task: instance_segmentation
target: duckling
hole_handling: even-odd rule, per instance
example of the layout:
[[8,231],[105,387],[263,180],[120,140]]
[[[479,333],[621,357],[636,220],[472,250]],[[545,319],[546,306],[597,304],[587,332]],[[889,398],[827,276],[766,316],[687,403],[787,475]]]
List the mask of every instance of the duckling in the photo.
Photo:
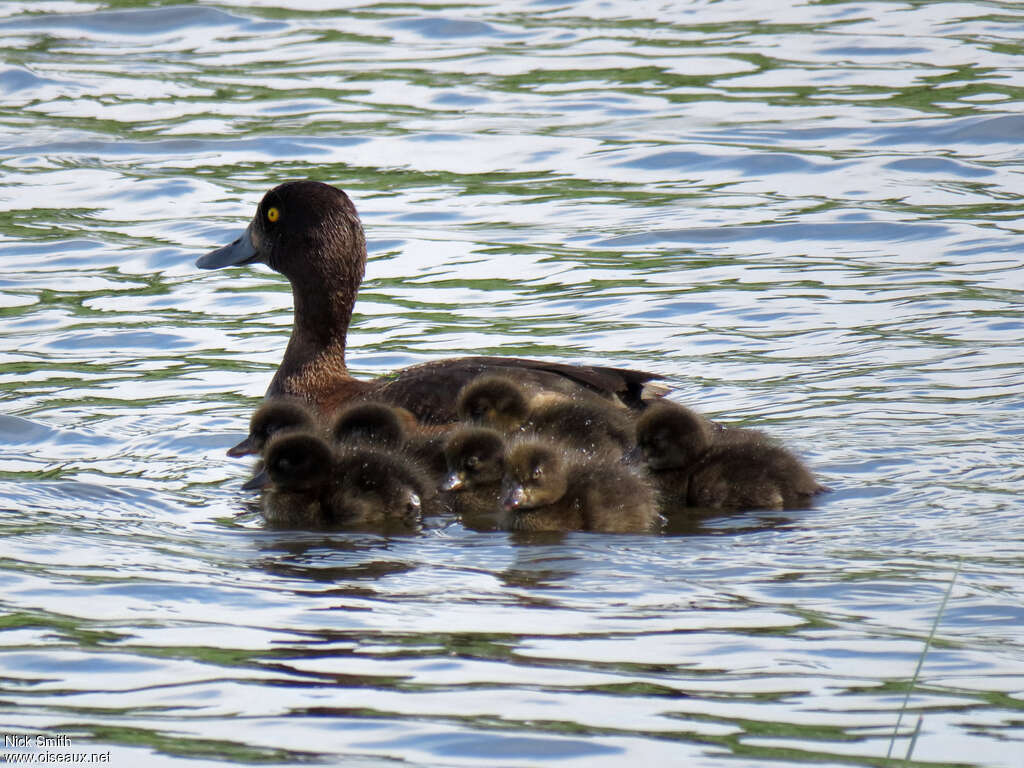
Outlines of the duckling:
[[274,397],[265,401],[253,414],[250,420],[250,428],[248,437],[228,450],[227,454],[232,457],[240,457],[251,454],[261,453],[269,438],[273,435],[285,430],[308,430],[316,427],[318,420],[313,411],[300,399],[289,397]]
[[647,399],[665,394],[657,374],[610,367],[577,365],[506,357],[472,357],[435,361],[400,370],[374,380],[358,380],[348,372],[345,355],[348,330],[367,259],[365,235],[355,206],[343,190],[318,181],[300,180],[279,184],[264,195],[248,227],[236,240],[197,259],[196,266],[202,270],[261,263],[284,275],[291,283],[294,300],[294,320],[287,348],[267,392],[268,397],[290,395],[305,400],[326,416],[358,397],[371,397],[409,409],[422,425],[454,422],[456,393],[469,381],[486,373],[502,373],[542,390],[572,395],[585,392],[640,408]]
[[532,409],[523,426],[524,430],[552,440],[558,440],[589,457],[604,457],[620,460],[633,449],[635,442],[635,433],[632,420],[623,410],[588,400],[546,399]]
[[666,400],[652,405],[639,418],[636,425],[638,445],[661,495],[662,503],[666,510],[693,507],[721,509],[780,509],[806,506],[813,496],[825,490],[800,460],[777,442],[757,430],[720,428],[689,408]]
[[272,527],[305,528],[319,528],[331,523],[330,498],[333,487],[332,483],[334,456],[330,446],[320,437],[312,433],[291,431],[270,437],[264,452],[264,471],[268,483],[261,498],[261,504],[265,521]]
[[412,413],[403,408],[379,402],[371,401],[356,403],[345,408],[336,418],[329,430],[334,441],[341,445],[365,444],[382,450],[401,451],[417,463],[437,481],[433,485],[437,485],[445,475],[446,467],[443,451],[444,432],[438,428],[421,428]]
[[529,398],[523,387],[507,376],[492,374],[478,377],[462,388],[456,400],[456,410],[460,420],[479,426],[491,428],[509,434],[519,429],[530,413]]
[[399,524],[408,527],[418,523],[422,508],[422,500],[430,484],[415,467],[397,456],[361,446],[335,452],[324,439],[315,434],[299,432],[275,436],[267,445],[265,461],[270,483],[262,498],[262,508],[267,523],[273,527],[308,528],[361,527]]
[[508,448],[501,495],[503,510],[499,523],[507,530],[548,531],[653,532],[661,526],[662,519],[658,513],[654,491],[646,479],[622,463],[606,458],[589,457],[552,441],[528,438],[517,442]]
[[608,401],[583,395],[571,398],[563,395],[532,392],[505,375],[487,375],[471,382],[464,387],[457,400],[457,410],[460,418],[468,422],[496,429],[510,436],[522,430],[565,442],[588,455],[602,454],[620,458],[634,446],[633,422],[625,410]]
[[418,525],[426,501],[434,492],[429,480],[414,463],[397,454],[364,447],[341,449],[334,465],[335,480],[330,502],[330,511],[335,521],[347,527],[394,526],[412,528]]
[[503,437],[497,430],[481,427],[463,427],[453,432],[444,443],[444,454],[448,469],[448,476],[441,486],[448,507],[462,519],[465,526],[477,529],[494,529],[496,525],[496,516],[499,511],[499,495],[505,467],[505,447]]
[[[409,422],[403,423],[403,414],[395,407],[380,402],[360,402],[345,408],[336,418],[330,428],[330,434],[335,441],[344,445],[362,443],[384,449],[399,450],[405,442]],[[416,419],[408,414],[414,424]]]

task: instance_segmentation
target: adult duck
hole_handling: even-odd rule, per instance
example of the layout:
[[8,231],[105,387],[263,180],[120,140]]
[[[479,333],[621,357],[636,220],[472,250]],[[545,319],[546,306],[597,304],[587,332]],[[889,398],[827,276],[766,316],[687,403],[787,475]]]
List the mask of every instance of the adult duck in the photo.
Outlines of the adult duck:
[[402,369],[376,379],[362,381],[349,375],[345,358],[347,333],[367,258],[364,233],[354,205],[344,191],[320,182],[305,180],[282,183],[265,194],[247,228],[235,241],[198,259],[196,266],[206,270],[261,262],[285,276],[291,283],[295,308],[292,332],[282,361],[267,390],[267,396],[294,396],[312,403],[327,415],[351,400],[370,398],[405,407],[424,425],[456,421],[455,399],[464,384],[482,374],[501,373],[540,389],[572,395],[588,391],[638,409],[646,398],[663,394],[666,388],[649,383],[658,375],[618,368],[566,364],[506,357],[467,357],[437,361]]

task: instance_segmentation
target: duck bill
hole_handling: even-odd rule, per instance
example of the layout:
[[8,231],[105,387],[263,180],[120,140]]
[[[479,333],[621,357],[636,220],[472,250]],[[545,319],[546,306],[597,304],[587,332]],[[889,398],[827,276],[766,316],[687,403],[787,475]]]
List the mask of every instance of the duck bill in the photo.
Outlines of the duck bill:
[[439,488],[444,491],[454,491],[459,490],[465,487],[465,478],[458,473],[453,472],[447,477]]
[[199,269],[217,269],[230,266],[238,266],[258,261],[262,261],[261,256],[254,244],[251,236],[252,224],[250,224],[242,234],[230,244],[215,250],[199,258],[195,263]]
[[521,507],[526,499],[526,495],[525,490],[522,485],[515,484],[507,487],[503,494],[502,501],[502,505],[505,510],[513,510]]
[[230,457],[237,458],[259,453],[259,449],[256,447],[254,437],[250,435],[234,446],[228,449],[226,453]]
[[262,469],[258,472],[241,486],[242,490],[261,490],[271,484],[271,481],[269,476],[265,469]]

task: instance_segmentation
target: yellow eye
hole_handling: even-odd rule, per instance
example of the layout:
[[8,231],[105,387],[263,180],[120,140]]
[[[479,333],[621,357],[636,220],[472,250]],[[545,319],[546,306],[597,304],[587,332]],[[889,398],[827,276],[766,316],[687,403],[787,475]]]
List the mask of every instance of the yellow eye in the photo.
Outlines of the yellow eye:
[[275,207],[270,207],[267,211],[266,215],[268,220],[272,223],[277,222],[280,217],[280,213],[279,209]]

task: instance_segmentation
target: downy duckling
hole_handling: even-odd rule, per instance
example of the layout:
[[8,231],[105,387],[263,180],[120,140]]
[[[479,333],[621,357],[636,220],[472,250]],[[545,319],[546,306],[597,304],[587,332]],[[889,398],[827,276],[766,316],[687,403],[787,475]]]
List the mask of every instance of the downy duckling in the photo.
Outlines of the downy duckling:
[[494,529],[499,508],[499,497],[505,466],[505,447],[502,435],[495,430],[482,427],[464,427],[453,432],[443,445],[448,471],[447,477],[440,487],[445,493],[445,502],[454,513],[458,514],[466,526],[476,529]]
[[317,419],[313,411],[303,402],[295,398],[287,397],[274,397],[264,402],[253,414],[250,420],[250,428],[248,437],[231,448],[226,453],[232,457],[241,457],[247,455],[261,453],[269,438],[273,435],[286,430],[313,430],[317,424]]
[[533,408],[523,426],[524,430],[545,438],[559,441],[589,457],[602,457],[620,460],[632,450],[635,444],[635,434],[632,419],[623,409],[587,400],[558,400],[547,398]]
[[[404,445],[410,427],[415,425],[415,418],[406,411],[380,402],[360,402],[345,408],[336,418],[329,429],[333,439],[344,446],[359,443],[383,449],[398,450]],[[411,425],[407,419],[412,419]]]
[[548,440],[524,439],[509,446],[506,458],[506,470],[501,493],[503,513],[499,521],[503,529],[521,531],[557,531],[652,532],[658,530],[662,521],[657,509],[654,491],[646,479],[620,462],[607,459],[588,457],[576,451]]
[[663,401],[651,405],[639,418],[636,425],[638,446],[659,489],[664,507],[671,511],[685,507],[724,509],[780,509],[806,506],[814,495],[825,490],[798,458],[777,442],[757,430],[719,428],[696,412],[677,403]]
[[421,428],[412,413],[403,408],[379,402],[357,402],[345,408],[336,418],[328,431],[336,443],[343,446],[361,444],[387,451],[401,451],[416,462],[436,480],[435,487],[447,473],[443,449],[445,431],[439,427]]
[[270,527],[295,528],[321,528],[331,523],[330,498],[333,488],[332,483],[334,456],[330,447],[320,436],[306,432],[287,432],[270,438],[264,450],[264,471],[266,482],[261,500],[264,518]]
[[456,401],[459,417],[465,421],[499,430],[508,436],[524,431],[564,442],[590,456],[605,455],[620,458],[633,448],[634,440],[632,420],[625,409],[609,401],[584,395],[573,397],[548,393],[533,393],[506,376],[491,375],[482,377],[465,386]]
[[419,524],[425,501],[434,495],[434,489],[427,477],[416,464],[399,454],[362,447],[355,447],[340,450],[334,466],[335,480],[330,502],[331,513],[337,523],[346,527],[369,527],[380,526],[414,528]]
[[309,433],[290,433],[271,438],[265,454],[266,471],[270,482],[263,495],[262,504],[265,520],[273,527],[304,528],[368,527],[398,524],[407,527],[415,526],[419,520],[424,495],[429,489],[429,483],[414,466],[396,456],[364,447],[354,447],[336,452],[319,436]]
[[507,376],[493,374],[479,377],[462,388],[456,400],[456,410],[460,420],[481,427],[486,427],[510,434],[519,429],[530,413],[530,398],[521,386]]

